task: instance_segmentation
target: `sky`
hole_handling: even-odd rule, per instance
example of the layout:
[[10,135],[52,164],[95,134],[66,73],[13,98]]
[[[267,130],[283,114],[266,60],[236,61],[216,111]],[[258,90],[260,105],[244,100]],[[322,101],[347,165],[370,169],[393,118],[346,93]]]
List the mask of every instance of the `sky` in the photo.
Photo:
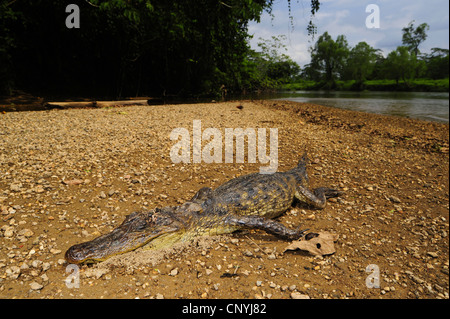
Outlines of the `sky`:
[[[373,0],[369,1],[359,0],[320,0],[321,6],[313,21],[317,27],[317,34],[314,40],[308,35],[306,30],[310,17],[310,0],[291,0],[291,7],[293,22],[290,23],[287,0],[275,0],[272,13],[273,17],[266,13],[262,17],[260,23],[253,22],[249,23],[249,32],[253,37],[250,42],[252,48],[258,51],[259,38],[269,39],[273,36],[283,35],[287,37],[285,44],[288,49],[285,53],[302,66],[310,62],[310,54],[307,49],[313,45],[320,35],[327,31],[335,40],[338,35],[345,35],[350,46],[354,47],[358,42],[365,41],[374,48],[382,50],[384,56],[402,44],[402,28],[406,27],[410,21],[415,20],[414,27],[426,22],[429,26],[428,37],[419,48],[422,53],[429,53],[431,48],[437,47],[449,49],[449,1],[445,0]],[[366,19],[374,13],[371,9],[366,13],[366,8],[372,4],[376,5],[379,9],[379,28],[367,28]],[[370,18],[371,23],[376,21]]]

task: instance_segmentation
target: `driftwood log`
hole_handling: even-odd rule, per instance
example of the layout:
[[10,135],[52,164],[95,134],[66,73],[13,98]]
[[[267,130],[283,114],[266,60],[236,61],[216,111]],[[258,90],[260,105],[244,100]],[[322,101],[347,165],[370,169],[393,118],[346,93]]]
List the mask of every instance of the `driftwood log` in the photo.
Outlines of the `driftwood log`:
[[56,108],[60,109],[77,108],[82,108],[93,107],[100,108],[117,106],[136,105],[150,105],[148,100],[123,100],[121,101],[99,101],[77,102],[47,102],[45,105],[46,107],[51,109]]

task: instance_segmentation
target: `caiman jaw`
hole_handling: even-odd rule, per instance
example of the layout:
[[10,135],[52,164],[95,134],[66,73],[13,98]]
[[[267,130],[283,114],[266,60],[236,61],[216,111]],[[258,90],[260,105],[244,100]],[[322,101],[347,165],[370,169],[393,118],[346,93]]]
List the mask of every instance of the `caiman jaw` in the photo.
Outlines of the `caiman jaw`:
[[105,260],[113,256],[131,251],[145,245],[154,239],[162,235],[179,230],[173,219],[166,215],[161,215],[157,213],[136,213],[129,214],[122,224],[111,232],[96,238],[91,241],[75,245],[69,248],[65,254],[65,258],[67,262],[72,264],[93,263]]

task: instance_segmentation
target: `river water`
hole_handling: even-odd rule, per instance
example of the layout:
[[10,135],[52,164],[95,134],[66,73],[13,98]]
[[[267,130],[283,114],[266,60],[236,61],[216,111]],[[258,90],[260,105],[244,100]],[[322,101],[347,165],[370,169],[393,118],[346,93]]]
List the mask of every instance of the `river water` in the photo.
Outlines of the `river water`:
[[431,121],[435,121],[445,123],[449,123],[449,92],[438,93],[430,92],[375,92],[371,91],[359,92],[337,91],[292,91],[290,92],[279,92],[265,98],[279,100],[287,100],[292,101],[318,104],[326,106],[365,112],[399,116]]

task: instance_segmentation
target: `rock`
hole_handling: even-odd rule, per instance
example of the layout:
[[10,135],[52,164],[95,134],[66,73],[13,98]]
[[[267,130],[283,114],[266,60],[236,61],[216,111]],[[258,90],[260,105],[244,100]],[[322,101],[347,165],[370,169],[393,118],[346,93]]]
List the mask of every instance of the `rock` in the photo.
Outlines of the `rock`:
[[171,270],[169,274],[171,276],[176,276],[178,273],[178,268],[175,268]]
[[427,255],[434,258],[438,258],[438,254],[435,252],[427,252]]
[[63,180],[62,182],[63,184],[68,185],[79,185],[83,183],[83,181],[78,179],[74,179],[72,180],[67,180],[69,181]]
[[36,282],[32,282],[31,284],[30,282],[30,286],[32,290],[41,290],[43,287],[44,286]]
[[24,229],[18,232],[19,237],[20,236],[23,236],[29,238],[33,236],[34,234],[34,232],[32,230],[28,229]]
[[401,201],[398,197],[394,196],[392,196],[392,195],[388,197],[389,200],[395,203],[401,203]]
[[276,258],[275,254],[271,253],[272,254],[269,254],[267,258],[270,260],[272,260],[276,259]]
[[5,270],[7,276],[11,279],[17,279],[19,276],[21,271],[20,267],[16,266],[12,266],[8,268],[7,267],[6,272]]
[[246,256],[249,257],[253,257],[253,253],[249,250],[246,250],[242,253]]
[[5,238],[9,238],[13,237],[14,233],[14,228],[12,227],[7,228],[4,232],[4,234],[3,234]]
[[62,250],[52,248],[51,250],[50,248],[50,252],[55,255],[56,255],[62,252],[60,251]]
[[310,297],[308,295],[299,293],[300,292],[292,292],[290,296],[291,296],[292,299],[310,299]]
[[22,188],[23,184],[22,186],[22,183],[14,183],[10,185],[10,190],[15,192],[19,192]]
[[44,272],[48,270],[48,268],[49,270],[51,266],[50,263],[46,262],[45,261],[42,265],[42,271],[44,271]]

